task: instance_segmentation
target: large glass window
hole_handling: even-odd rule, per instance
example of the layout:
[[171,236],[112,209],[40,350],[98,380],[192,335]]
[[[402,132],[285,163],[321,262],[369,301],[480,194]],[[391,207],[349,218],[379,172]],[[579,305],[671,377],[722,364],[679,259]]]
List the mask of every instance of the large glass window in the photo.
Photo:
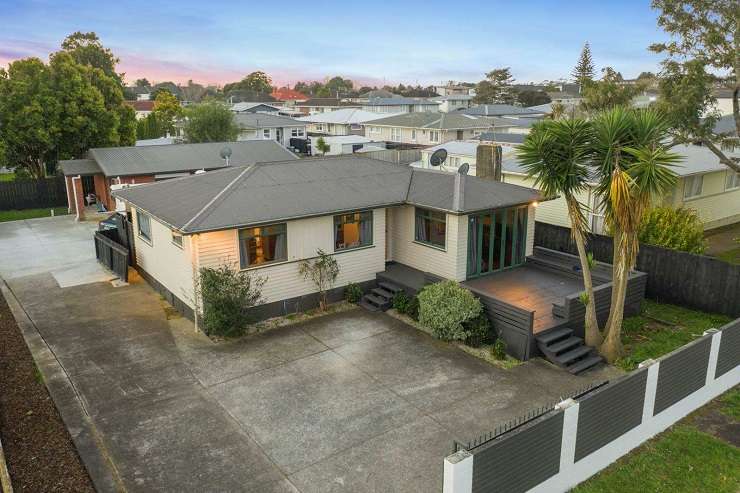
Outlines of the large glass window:
[[468,275],[472,277],[519,265],[525,262],[527,235],[527,207],[514,208],[492,211],[487,213],[470,216],[469,221],[468,248]]
[[700,196],[702,194],[703,182],[703,175],[695,175],[684,178],[684,199]]
[[146,241],[151,243],[152,239],[151,228],[150,216],[137,210],[136,214],[137,214],[138,235]]
[[733,170],[728,170],[727,173],[725,190],[731,190],[736,188],[740,188],[740,172],[736,172]]
[[274,225],[250,228],[239,230],[239,242],[240,264],[242,269],[259,265],[287,260],[287,232],[286,223]]
[[343,250],[371,245],[373,241],[372,237],[373,223],[373,214],[371,210],[367,212],[359,212],[334,216],[334,233],[335,251]]
[[445,248],[446,244],[446,214],[425,209],[416,208],[415,217],[415,240],[419,242],[428,244],[436,247]]

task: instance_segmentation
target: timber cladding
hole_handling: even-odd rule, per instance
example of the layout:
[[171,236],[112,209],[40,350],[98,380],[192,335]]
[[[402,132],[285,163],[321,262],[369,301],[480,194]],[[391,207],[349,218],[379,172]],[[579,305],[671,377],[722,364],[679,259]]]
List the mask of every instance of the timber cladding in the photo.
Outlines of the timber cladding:
[[654,410],[653,414],[656,415],[689,395],[705,385],[711,346],[711,336],[707,336],[690,343],[660,360]]
[[647,369],[638,370],[611,384],[588,394],[579,400],[578,424],[576,441],[575,458],[576,462],[580,460],[641,424],[645,397],[647,377]]
[[559,472],[563,426],[563,411],[556,411],[518,430],[511,432],[510,436],[504,437],[473,451],[473,470],[472,493],[495,492],[503,492],[512,493],[525,492]]
[[721,328],[722,332],[721,337],[715,378],[717,378],[733,369],[740,364],[740,319],[737,319]]

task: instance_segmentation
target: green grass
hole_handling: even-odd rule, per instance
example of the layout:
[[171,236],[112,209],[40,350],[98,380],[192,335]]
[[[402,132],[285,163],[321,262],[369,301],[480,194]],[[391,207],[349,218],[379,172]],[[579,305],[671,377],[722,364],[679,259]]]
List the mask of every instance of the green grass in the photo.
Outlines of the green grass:
[[15,173],[0,173],[0,182],[7,182],[14,181],[16,177]]
[[[51,208],[41,208],[37,209],[8,210],[0,211],[0,222],[11,221],[44,217],[49,217]],[[69,213],[67,207],[55,207],[54,210],[56,215],[65,215]]]
[[719,400],[721,404],[720,412],[735,420],[740,420],[740,388],[736,387],[721,396]]
[[701,336],[705,330],[712,328],[718,328],[730,321],[730,318],[722,315],[710,314],[673,305],[659,303],[649,300],[644,300],[641,315],[626,318],[623,324],[622,340],[625,350],[625,356],[617,361],[616,365],[628,371],[635,369],[640,362],[650,358],[656,358],[672,351]]
[[729,250],[717,255],[717,258],[729,263],[737,265],[740,265],[740,247],[739,247]]
[[740,449],[708,434],[704,433],[689,425],[679,424],[668,431],[647,442],[594,477],[572,490],[575,493],[628,493],[659,492],[682,493],[709,492],[720,493],[736,493],[740,487]]

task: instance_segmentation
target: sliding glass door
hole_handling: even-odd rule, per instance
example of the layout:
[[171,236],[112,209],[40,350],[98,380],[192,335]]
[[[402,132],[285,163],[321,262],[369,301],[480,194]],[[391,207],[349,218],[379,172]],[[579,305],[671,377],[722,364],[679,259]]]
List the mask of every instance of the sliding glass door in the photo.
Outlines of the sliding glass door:
[[469,216],[468,247],[468,262],[467,271],[468,277],[474,277],[521,265],[525,260],[527,225],[527,206],[514,208],[502,209]]

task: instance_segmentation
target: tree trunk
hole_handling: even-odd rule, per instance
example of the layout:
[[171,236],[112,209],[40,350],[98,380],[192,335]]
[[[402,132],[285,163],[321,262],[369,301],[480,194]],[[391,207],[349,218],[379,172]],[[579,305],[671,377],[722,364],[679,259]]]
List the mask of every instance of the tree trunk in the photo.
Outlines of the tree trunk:
[[628,260],[622,255],[618,261],[618,267],[615,265],[612,293],[612,309],[609,319],[609,323],[605,329],[605,339],[599,351],[609,363],[612,363],[622,355],[621,332],[624,312],[624,308],[629,269]]
[[588,297],[588,300],[585,307],[585,343],[589,346],[595,347],[601,344],[603,340],[599,330],[595,306],[595,300],[592,281],[591,268],[589,264],[585,247],[584,234],[575,227],[573,230],[575,243],[577,248],[582,269],[584,284],[584,290]]
[[609,327],[611,327],[613,315],[615,313],[616,299],[616,291],[618,288],[618,280],[617,271],[620,259],[619,250],[619,246],[621,238],[621,232],[614,226],[613,237],[613,248],[612,271],[612,290],[609,314],[607,321],[604,328],[603,334],[604,338],[608,336]]

